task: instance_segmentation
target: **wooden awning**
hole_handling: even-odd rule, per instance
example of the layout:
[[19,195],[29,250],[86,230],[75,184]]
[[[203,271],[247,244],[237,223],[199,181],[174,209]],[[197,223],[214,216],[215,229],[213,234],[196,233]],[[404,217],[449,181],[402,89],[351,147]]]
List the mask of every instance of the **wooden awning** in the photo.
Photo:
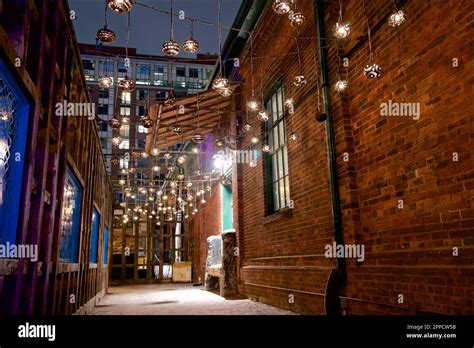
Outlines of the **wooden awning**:
[[[153,147],[162,148],[171,146],[181,142],[191,140],[192,136],[197,133],[203,135],[211,133],[218,127],[220,117],[224,116],[230,109],[232,101],[232,97],[223,97],[214,91],[210,90],[200,94],[177,99],[174,106],[166,106],[162,103],[156,104],[150,107],[149,117],[154,121],[154,125],[151,130],[146,139],[146,151],[150,151]],[[177,134],[172,128],[178,126],[181,128],[181,133]],[[197,127],[198,121],[199,116],[199,130]]]

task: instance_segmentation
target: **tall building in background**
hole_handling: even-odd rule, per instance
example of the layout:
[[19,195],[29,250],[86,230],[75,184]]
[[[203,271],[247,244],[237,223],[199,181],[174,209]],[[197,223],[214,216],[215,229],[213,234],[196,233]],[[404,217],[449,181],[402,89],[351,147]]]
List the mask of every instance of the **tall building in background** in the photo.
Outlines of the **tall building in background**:
[[[130,165],[122,155],[133,150],[142,150],[145,146],[147,131],[139,122],[140,117],[145,115],[147,103],[151,105],[163,101],[169,96],[171,91],[176,98],[183,97],[201,92],[207,89],[214,71],[217,57],[209,54],[197,54],[196,58],[170,58],[162,56],[154,56],[138,54],[134,48],[128,48],[128,55],[130,66],[128,70],[128,77],[136,82],[136,89],[132,92],[120,91],[116,97],[116,82],[124,78],[126,73],[125,59],[126,52],[124,47],[100,46],[85,44],[79,44],[83,66],[92,102],[96,103],[96,110],[99,134],[104,155],[107,161],[107,169],[112,176],[116,177],[121,169],[126,168]],[[111,139],[113,135],[112,131],[106,122],[111,119],[114,113],[120,113],[116,116],[129,118],[129,124],[120,127],[120,135],[122,142],[117,149],[113,150]],[[97,80],[105,74],[109,76],[114,80],[114,86],[108,89],[100,88]],[[119,164],[112,166],[110,160],[115,154],[119,159]],[[139,157],[132,166],[137,167],[143,166]],[[114,110],[115,101],[118,96],[117,105]],[[148,164],[145,159],[143,165]]]

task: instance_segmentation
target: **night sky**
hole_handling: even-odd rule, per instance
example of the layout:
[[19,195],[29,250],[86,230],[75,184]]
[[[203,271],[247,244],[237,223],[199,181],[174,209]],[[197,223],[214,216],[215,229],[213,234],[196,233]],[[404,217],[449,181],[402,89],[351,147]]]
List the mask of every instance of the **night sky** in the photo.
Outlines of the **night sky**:
[[[162,55],[161,48],[163,42],[169,38],[170,22],[170,15],[134,4],[131,13],[131,26],[129,48],[137,48],[137,53],[156,55]],[[80,43],[95,43],[96,33],[99,28],[103,27],[105,3],[103,0],[69,0],[70,9],[76,11],[76,20],[74,21],[77,38]],[[184,9],[186,16],[211,22],[217,24],[217,0],[175,0],[173,13]],[[215,26],[205,25],[196,23],[194,27],[194,36],[201,46],[199,53],[218,53],[218,43],[217,30]],[[108,27],[118,35],[112,46],[125,46],[127,22],[127,14],[118,14],[108,9]],[[241,0],[221,0],[221,21],[223,25],[231,26],[241,4]],[[181,44],[189,36],[190,22],[186,20],[180,20],[175,16],[174,32],[176,40]],[[138,2],[163,10],[170,10],[170,0],[139,0]],[[229,31],[223,27],[222,32],[222,45]],[[180,52],[180,57],[188,57],[193,55]]]

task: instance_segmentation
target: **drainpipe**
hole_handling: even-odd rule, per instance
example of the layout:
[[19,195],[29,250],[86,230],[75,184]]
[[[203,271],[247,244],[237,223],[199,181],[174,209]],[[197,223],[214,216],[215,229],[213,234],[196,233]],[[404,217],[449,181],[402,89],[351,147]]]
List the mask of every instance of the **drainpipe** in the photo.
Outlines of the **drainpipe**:
[[[325,35],[324,22],[324,0],[314,0],[314,6],[316,25],[318,29],[319,58],[320,64],[320,73],[322,81],[322,92],[324,104],[324,111],[327,115],[326,122],[326,138],[328,154],[329,177],[333,222],[335,241],[338,245],[343,243],[343,233],[342,216],[338,182],[335,142],[332,110],[331,106],[330,89],[330,85],[327,62],[327,43]],[[344,282],[346,275],[346,266],[344,258],[337,258],[337,269],[340,280]]]

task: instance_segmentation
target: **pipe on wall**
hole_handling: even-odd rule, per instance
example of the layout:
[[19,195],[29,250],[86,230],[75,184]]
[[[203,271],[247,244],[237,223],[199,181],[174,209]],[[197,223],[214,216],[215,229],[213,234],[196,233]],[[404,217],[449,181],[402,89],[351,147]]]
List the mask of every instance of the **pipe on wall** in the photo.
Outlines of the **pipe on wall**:
[[[321,85],[324,104],[324,111],[327,115],[326,122],[326,139],[328,155],[328,166],[332,213],[333,217],[333,225],[335,241],[338,245],[343,243],[343,232],[342,215],[338,182],[335,142],[334,128],[330,94],[330,85],[327,61],[327,46],[324,23],[324,0],[314,0],[314,6],[316,25],[318,32],[319,58],[320,65]],[[344,258],[337,258],[337,269],[340,280],[344,281],[346,277],[346,264]]]

